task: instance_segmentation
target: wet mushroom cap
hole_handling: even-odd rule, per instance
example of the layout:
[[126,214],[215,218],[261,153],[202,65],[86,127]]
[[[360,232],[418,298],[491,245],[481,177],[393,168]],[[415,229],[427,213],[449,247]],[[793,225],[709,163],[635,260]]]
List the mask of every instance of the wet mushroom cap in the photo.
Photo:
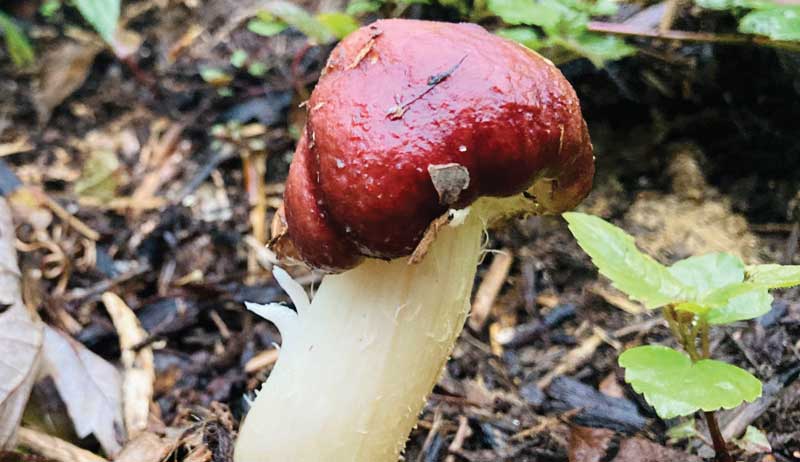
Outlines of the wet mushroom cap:
[[287,236],[302,260],[314,267],[335,271],[352,268],[365,256],[390,259],[411,254],[431,222],[451,208],[463,208],[482,196],[509,196],[528,191],[543,210],[554,214],[572,208],[589,193],[594,170],[592,147],[575,92],[557,68],[547,60],[520,45],[494,35],[476,25],[393,19],[380,21],[352,33],[335,48],[308,103],[308,124],[291,166],[284,199]]

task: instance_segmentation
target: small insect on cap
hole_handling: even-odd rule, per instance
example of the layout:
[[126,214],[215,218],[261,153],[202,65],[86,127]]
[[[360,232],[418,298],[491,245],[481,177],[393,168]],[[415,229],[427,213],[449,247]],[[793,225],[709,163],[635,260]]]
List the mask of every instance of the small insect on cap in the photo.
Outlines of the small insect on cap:
[[291,166],[285,193],[285,235],[299,258],[314,267],[337,272],[357,265],[364,256],[389,259],[411,254],[431,222],[451,208],[464,208],[481,196],[513,196],[524,192],[546,213],[558,213],[574,206],[590,191],[594,168],[592,147],[575,92],[554,64],[520,45],[494,35],[476,25],[394,19],[379,21],[352,33],[335,48],[307,105],[308,121]]

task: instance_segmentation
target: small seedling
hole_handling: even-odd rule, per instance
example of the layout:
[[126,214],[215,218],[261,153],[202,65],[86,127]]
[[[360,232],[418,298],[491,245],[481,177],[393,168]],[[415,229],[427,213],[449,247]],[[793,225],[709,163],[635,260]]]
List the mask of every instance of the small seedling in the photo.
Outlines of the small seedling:
[[761,396],[762,384],[756,377],[739,367],[711,359],[710,330],[712,326],[723,325],[759,317],[771,309],[772,297],[768,290],[800,285],[800,266],[764,265],[745,265],[739,257],[724,252],[687,258],[667,267],[637,249],[633,237],[622,230],[598,217],[580,213],[565,213],[564,217],[582,249],[589,255],[601,274],[609,278],[614,286],[649,309],[661,308],[673,335],[686,353],[665,346],[651,345],[632,348],[619,355],[619,363],[625,370],[625,379],[664,419],[704,412],[719,461],[732,461],[714,415],[716,410],[733,408],[745,401],[751,402]]

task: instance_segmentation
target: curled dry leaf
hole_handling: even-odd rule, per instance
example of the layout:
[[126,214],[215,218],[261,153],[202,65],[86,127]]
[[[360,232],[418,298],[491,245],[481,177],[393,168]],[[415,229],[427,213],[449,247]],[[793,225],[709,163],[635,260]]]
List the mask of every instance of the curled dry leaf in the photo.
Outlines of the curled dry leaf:
[[42,322],[29,313],[21,298],[20,275],[14,248],[15,234],[10,210],[5,200],[0,198],[0,449],[13,447],[20,420],[35,380],[39,366],[42,341]]
[[93,433],[107,454],[114,457],[120,450],[123,430],[122,407],[122,380],[116,368],[80,344],[59,331],[49,327],[44,328],[43,373],[51,377],[66,407],[78,437],[84,438]]

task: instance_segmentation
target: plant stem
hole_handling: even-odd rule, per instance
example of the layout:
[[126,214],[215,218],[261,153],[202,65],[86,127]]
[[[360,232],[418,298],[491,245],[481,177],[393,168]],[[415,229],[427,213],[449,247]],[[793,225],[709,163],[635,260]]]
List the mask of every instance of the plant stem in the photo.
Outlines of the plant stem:
[[714,412],[704,412],[704,414],[716,454],[716,462],[734,462],[732,457],[728,451],[726,443],[722,435]]
[[710,345],[709,326],[707,320],[704,318],[700,320],[700,333],[701,339],[702,356],[705,360],[710,357]]

